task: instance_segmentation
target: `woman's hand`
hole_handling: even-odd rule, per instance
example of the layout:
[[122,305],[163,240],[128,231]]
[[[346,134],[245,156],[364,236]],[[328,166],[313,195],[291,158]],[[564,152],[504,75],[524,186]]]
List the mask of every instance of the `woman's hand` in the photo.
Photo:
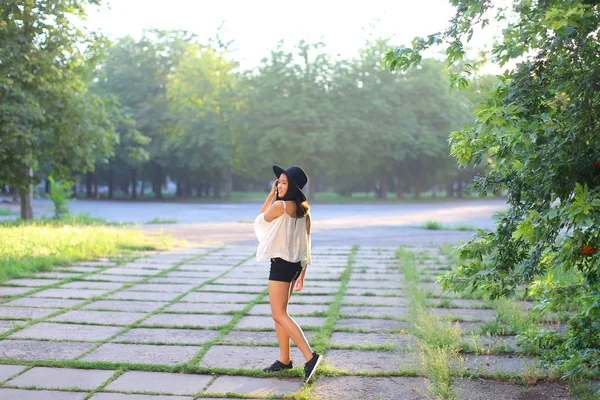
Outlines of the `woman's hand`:
[[304,285],[303,281],[303,277],[299,277],[296,281],[294,289],[295,292],[297,292],[301,291]]
[[271,189],[271,195],[275,195],[277,190],[278,180],[277,178],[273,183]]

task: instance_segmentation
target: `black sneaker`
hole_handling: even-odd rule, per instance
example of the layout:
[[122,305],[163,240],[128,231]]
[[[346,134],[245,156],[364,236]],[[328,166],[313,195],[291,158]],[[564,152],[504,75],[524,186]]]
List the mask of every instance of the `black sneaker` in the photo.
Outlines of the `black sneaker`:
[[270,366],[263,369],[264,372],[274,372],[279,371],[285,369],[292,369],[293,367],[292,361],[291,360],[289,364],[284,364],[278,360],[275,362]]
[[322,361],[324,357],[320,355],[314,352],[313,351],[313,355],[312,359],[307,362],[306,363],[304,367],[304,374],[305,380],[304,378],[305,383],[307,383],[311,380],[315,373],[319,365]]

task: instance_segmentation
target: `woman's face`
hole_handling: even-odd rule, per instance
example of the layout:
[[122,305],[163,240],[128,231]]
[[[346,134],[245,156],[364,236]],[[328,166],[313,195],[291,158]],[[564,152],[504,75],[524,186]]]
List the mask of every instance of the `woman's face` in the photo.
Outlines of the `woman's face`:
[[279,178],[278,183],[277,189],[278,195],[279,198],[283,198],[287,192],[288,188],[288,178],[286,174],[282,173]]

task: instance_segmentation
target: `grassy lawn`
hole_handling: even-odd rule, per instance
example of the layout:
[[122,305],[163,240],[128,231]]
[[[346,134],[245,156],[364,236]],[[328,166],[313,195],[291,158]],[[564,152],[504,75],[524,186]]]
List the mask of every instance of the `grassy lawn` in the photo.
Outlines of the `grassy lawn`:
[[[350,196],[345,196],[332,192],[321,192],[315,194],[313,201],[323,203],[384,203],[407,202],[429,202],[455,200],[470,200],[484,198],[494,198],[493,194],[481,198],[478,193],[465,193],[462,198],[448,198],[445,192],[439,192],[434,195],[432,192],[425,192],[421,194],[420,199],[415,199],[413,194],[405,194],[402,200],[397,199],[395,193],[389,193],[386,200],[379,199],[373,192],[354,193]],[[203,203],[247,201],[258,201],[263,200],[267,197],[267,192],[233,192],[231,200],[226,200],[223,198],[217,199],[213,197],[193,197],[186,199],[181,199],[170,193],[163,193],[163,201],[171,201],[197,203]],[[155,201],[154,193],[146,193],[142,196],[138,195],[136,201]],[[120,192],[114,194],[114,200],[131,200],[131,196]],[[86,199],[81,193],[78,198]]]
[[16,216],[20,214],[7,208],[0,208],[0,216]]
[[117,223],[107,223],[98,219],[93,219],[85,215],[79,215],[58,220],[54,219],[16,220],[0,223],[0,283],[13,278],[25,276],[37,271],[48,270],[54,266],[61,265],[80,260],[91,260],[102,257],[113,257],[141,250],[156,250],[169,249],[178,243],[169,236],[146,233],[133,229],[128,229]]

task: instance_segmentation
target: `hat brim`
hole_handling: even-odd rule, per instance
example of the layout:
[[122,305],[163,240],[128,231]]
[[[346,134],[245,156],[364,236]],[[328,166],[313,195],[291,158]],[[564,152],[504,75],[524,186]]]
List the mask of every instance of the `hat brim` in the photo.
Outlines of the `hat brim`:
[[[274,164],[272,168],[277,178],[279,178],[282,173],[287,173],[284,169],[279,166]],[[292,177],[288,176],[288,179],[292,182],[293,182],[303,199],[303,201],[306,201],[307,199],[305,195],[301,189],[299,187]]]

